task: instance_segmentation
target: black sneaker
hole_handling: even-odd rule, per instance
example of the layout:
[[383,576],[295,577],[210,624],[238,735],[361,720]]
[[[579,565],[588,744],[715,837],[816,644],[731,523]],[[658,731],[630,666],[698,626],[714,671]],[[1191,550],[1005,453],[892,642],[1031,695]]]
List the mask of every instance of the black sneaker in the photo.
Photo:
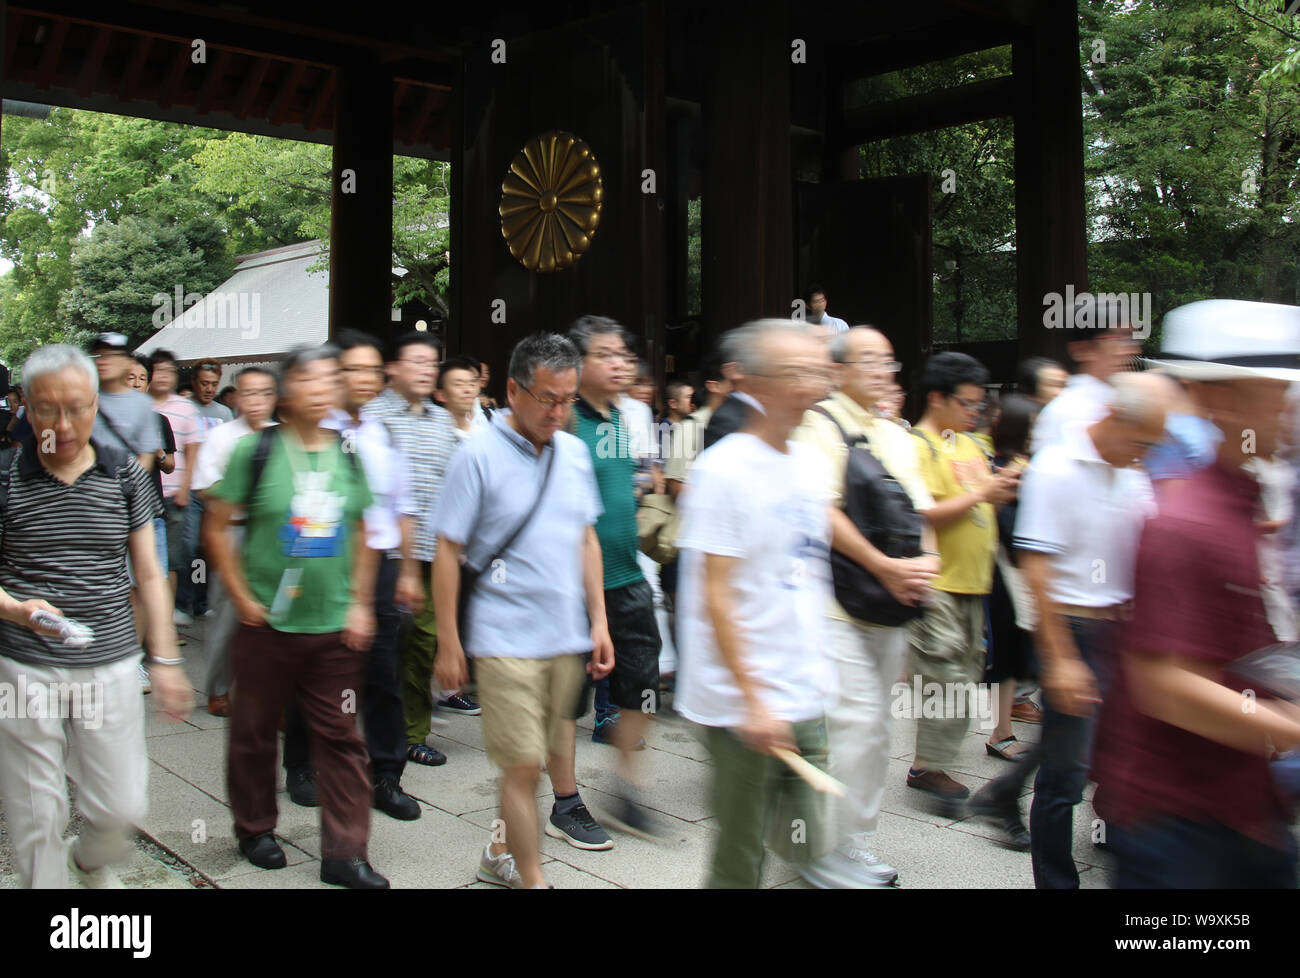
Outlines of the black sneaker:
[[290,798],[295,804],[304,807],[319,807],[319,800],[317,791],[311,771],[307,769],[298,769],[287,773],[287,785]]
[[584,804],[580,803],[565,813],[558,812],[554,807],[544,830],[549,837],[560,839],[579,849],[600,851],[612,848],[614,844],[608,834],[596,821]]
[[482,711],[480,706],[470,698],[459,693],[437,700],[437,707],[453,713],[469,716],[475,716],[480,715]]
[[373,806],[396,819],[409,821],[418,819],[421,814],[419,804],[402,790],[397,781],[391,778],[382,778],[375,784]]
[[1031,841],[1029,833],[1023,822],[1018,803],[1014,800],[1007,802],[992,796],[986,789],[982,789],[971,796],[967,804],[967,810],[973,815],[987,822],[998,833],[993,841],[1007,848],[1017,851],[1030,851]]

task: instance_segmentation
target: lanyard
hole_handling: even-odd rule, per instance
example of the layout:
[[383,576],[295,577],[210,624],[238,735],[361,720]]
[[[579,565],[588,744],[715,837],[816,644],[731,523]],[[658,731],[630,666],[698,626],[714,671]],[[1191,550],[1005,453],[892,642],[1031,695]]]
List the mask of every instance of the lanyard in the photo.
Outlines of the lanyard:
[[[286,457],[294,479],[294,493],[301,492],[299,476],[304,474],[325,472],[329,475],[329,480],[323,480],[318,484],[323,488],[332,487],[338,460],[338,451],[329,451],[336,446],[332,441],[326,448],[316,451],[317,461],[316,468],[312,466],[310,454],[301,443],[296,433],[286,429],[282,441],[285,447]],[[329,469],[324,468],[322,455],[329,455]],[[301,465],[295,463],[301,461]]]

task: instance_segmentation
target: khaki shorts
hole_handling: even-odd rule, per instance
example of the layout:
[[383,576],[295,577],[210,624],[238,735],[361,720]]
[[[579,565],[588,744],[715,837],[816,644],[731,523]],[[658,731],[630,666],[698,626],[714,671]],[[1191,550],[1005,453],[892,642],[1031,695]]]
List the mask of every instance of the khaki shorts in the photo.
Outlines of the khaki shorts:
[[490,761],[502,768],[527,764],[543,765],[560,723],[571,718],[573,706],[585,681],[585,654],[568,654],[544,659],[501,657],[475,657],[478,699],[483,711],[483,727],[486,751]]

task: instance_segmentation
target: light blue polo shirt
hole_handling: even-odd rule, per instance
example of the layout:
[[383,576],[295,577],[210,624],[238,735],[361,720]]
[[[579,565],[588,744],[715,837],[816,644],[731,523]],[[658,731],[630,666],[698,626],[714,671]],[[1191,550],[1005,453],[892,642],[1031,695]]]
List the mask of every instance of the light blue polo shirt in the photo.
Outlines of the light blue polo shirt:
[[[592,650],[583,573],[586,530],[601,516],[602,507],[587,446],[579,439],[560,430],[541,454],[505,421],[510,412],[498,410],[491,418],[489,430],[464,442],[451,460],[435,517],[435,533],[465,546],[470,565],[483,568],[469,603],[461,642],[466,654],[477,657],[547,658]],[[495,566],[483,566],[529,512],[541,484],[547,457],[557,451],[547,490],[535,515]]]

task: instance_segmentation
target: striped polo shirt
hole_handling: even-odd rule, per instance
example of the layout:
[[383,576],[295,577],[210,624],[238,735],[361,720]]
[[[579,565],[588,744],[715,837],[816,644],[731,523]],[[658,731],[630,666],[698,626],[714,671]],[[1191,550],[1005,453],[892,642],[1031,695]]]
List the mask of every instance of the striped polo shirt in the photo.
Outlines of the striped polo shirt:
[[43,599],[94,631],[93,641],[83,649],[64,648],[60,639],[43,637],[18,624],[0,620],[0,655],[31,664],[81,668],[109,663],[140,652],[129,600],[130,585],[125,562],[129,533],[144,526],[161,513],[148,476],[133,456],[127,456],[126,477],[134,488],[129,505],[115,470],[104,462],[104,449],[92,439],[97,455],[94,465],[69,486],[51,475],[40,463],[33,440],[26,441],[12,461],[7,501],[0,525],[0,586],[17,601]]
[[435,515],[445,476],[452,457],[460,445],[455,421],[450,412],[427,399],[422,402],[423,411],[415,414],[410,403],[390,386],[361,409],[362,417],[380,421],[389,432],[395,445],[406,459],[411,499],[418,515],[412,550],[415,560],[432,563],[436,555]]

